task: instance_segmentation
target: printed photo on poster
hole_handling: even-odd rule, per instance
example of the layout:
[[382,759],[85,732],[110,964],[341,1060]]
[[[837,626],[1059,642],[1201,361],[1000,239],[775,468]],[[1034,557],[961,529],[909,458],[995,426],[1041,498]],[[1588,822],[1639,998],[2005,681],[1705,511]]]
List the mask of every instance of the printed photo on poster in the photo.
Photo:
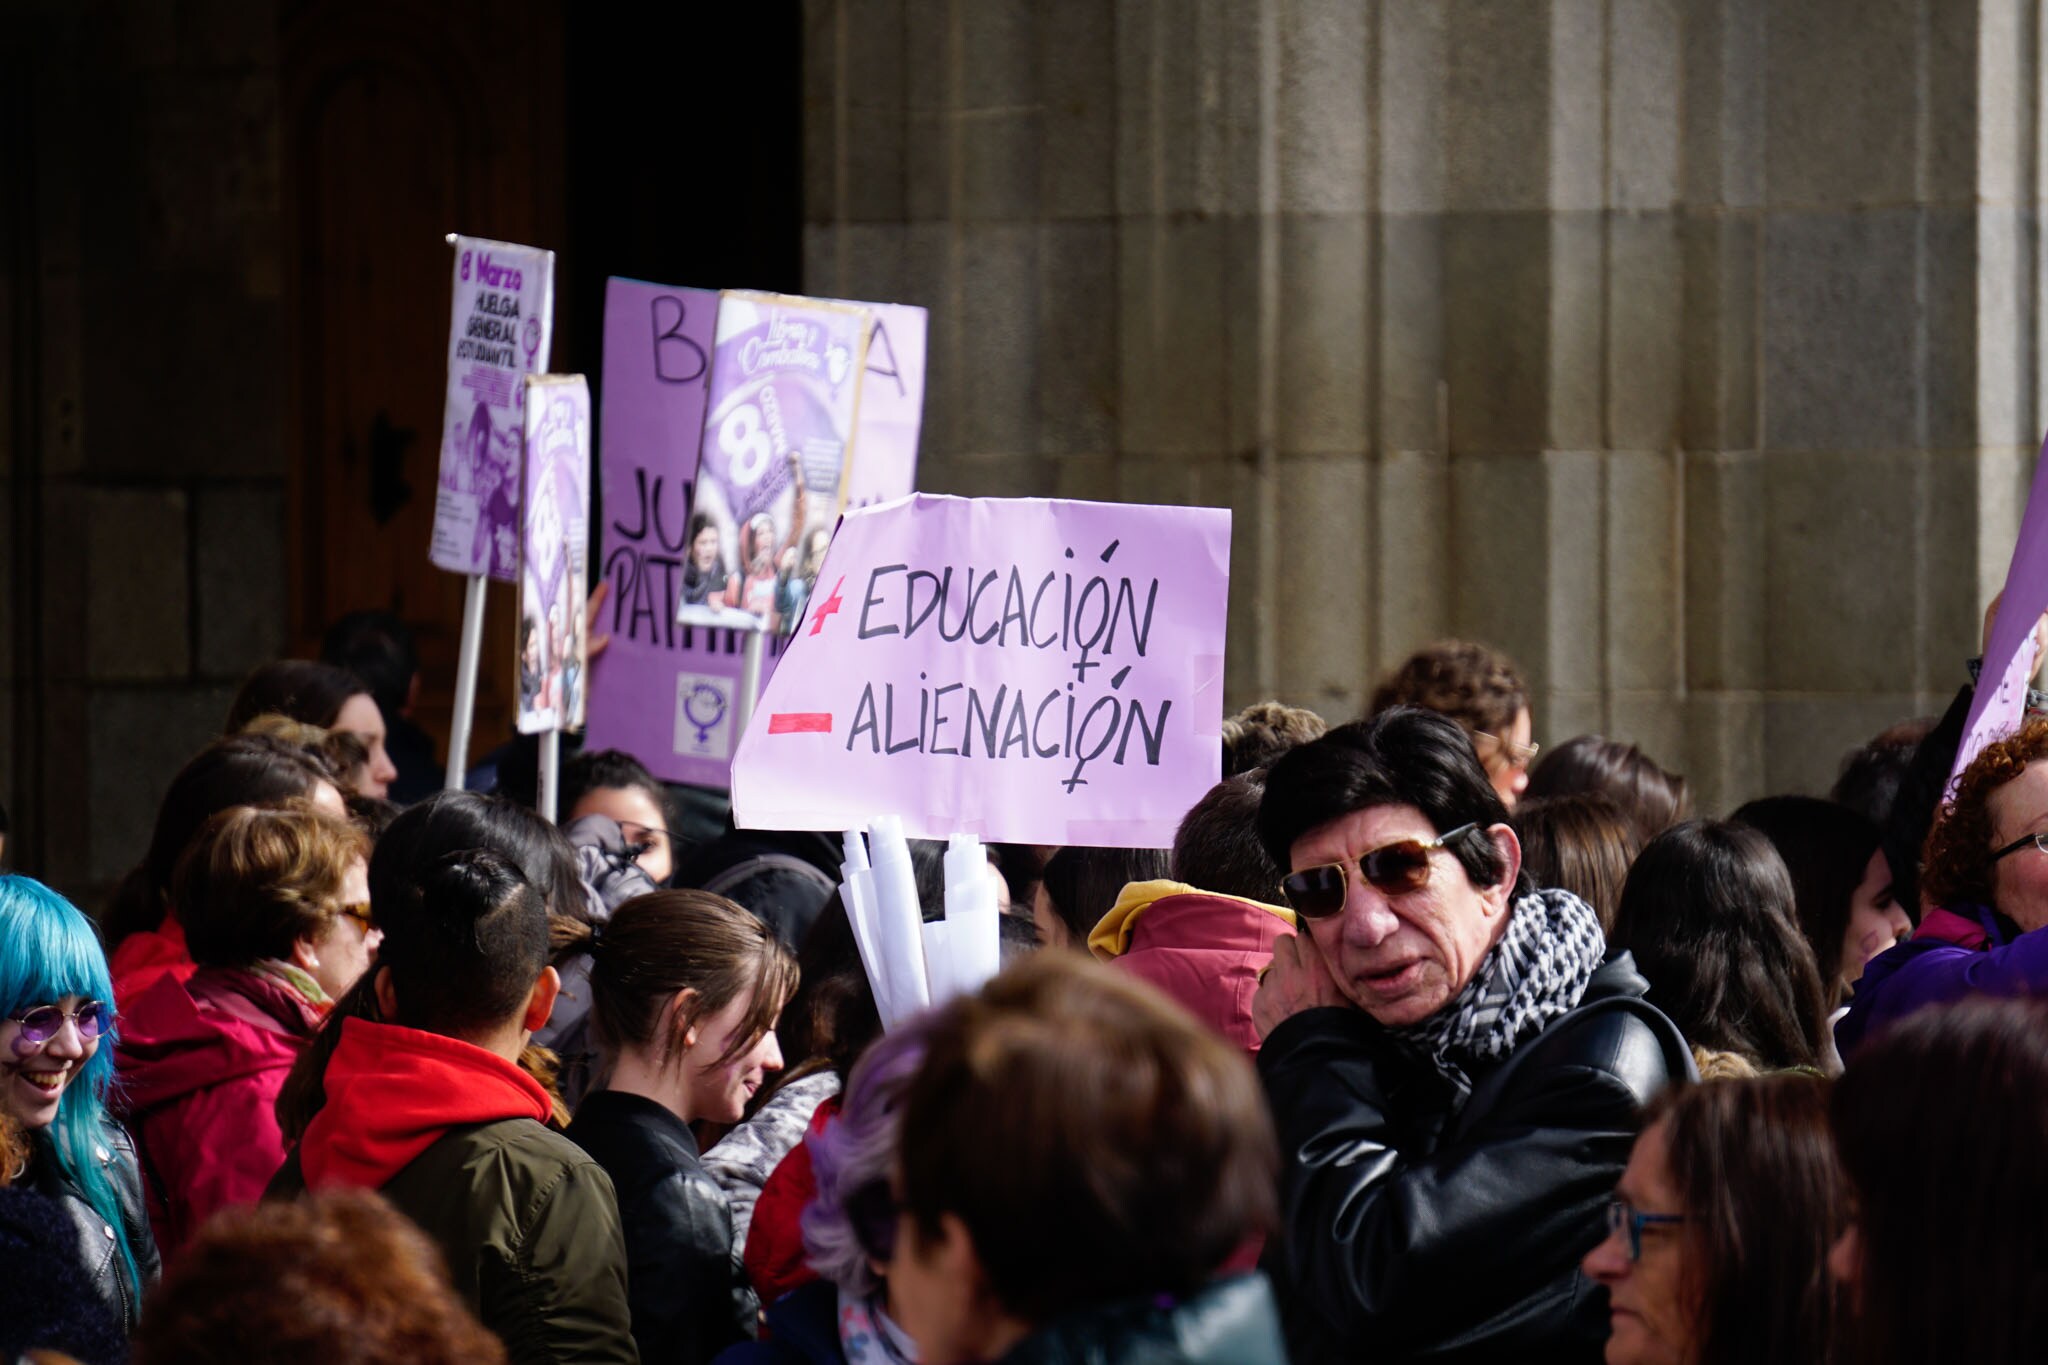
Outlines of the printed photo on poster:
[[523,733],[579,728],[584,723],[588,686],[586,622],[590,452],[590,401],[584,377],[541,375],[527,378],[524,481],[519,541],[518,728]]
[[439,568],[467,575],[486,574],[506,582],[514,578],[518,560],[518,517],[526,376],[547,366],[552,328],[553,252],[493,241],[456,236],[446,401],[430,559]]
[[872,314],[866,308],[787,296],[729,292],[720,295],[703,438],[676,621],[685,624],[791,633],[808,600],[844,498],[846,472],[854,443]]

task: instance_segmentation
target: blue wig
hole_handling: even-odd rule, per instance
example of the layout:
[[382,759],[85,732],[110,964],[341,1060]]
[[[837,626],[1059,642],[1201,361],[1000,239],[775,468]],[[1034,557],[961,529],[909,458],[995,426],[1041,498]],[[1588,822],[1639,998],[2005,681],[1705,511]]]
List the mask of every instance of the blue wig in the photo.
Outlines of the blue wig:
[[65,898],[35,880],[20,875],[0,874],[0,1018],[73,995],[106,1003],[110,1015],[95,1052],[63,1094],[56,1118],[47,1133],[37,1135],[37,1146],[54,1161],[116,1235],[130,1281],[139,1300],[142,1288],[120,1203],[97,1152],[106,1145],[107,1102],[114,1080],[113,988],[107,960],[91,921]]

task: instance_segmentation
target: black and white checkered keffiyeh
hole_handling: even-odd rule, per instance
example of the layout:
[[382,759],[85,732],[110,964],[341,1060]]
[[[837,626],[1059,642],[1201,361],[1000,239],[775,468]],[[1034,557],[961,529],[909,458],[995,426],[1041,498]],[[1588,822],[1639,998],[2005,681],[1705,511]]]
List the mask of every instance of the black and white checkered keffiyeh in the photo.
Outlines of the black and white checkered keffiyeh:
[[1471,1092],[1471,1069],[1503,1061],[1519,1046],[1576,1006],[1606,953],[1605,938],[1594,909],[1576,895],[1560,889],[1540,889],[1513,902],[1508,926],[1465,987],[1446,1006],[1416,1025],[1391,1030],[1417,1049],[1457,1089],[1459,1106]]

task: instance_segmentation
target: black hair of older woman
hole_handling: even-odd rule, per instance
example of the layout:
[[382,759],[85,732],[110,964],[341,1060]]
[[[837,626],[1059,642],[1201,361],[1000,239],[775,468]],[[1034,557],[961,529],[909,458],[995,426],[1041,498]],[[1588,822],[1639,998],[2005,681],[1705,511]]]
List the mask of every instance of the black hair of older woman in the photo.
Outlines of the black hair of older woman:
[[1520,840],[1524,870],[1534,885],[1569,890],[1594,908],[1604,931],[1612,928],[1629,869],[1642,846],[1633,824],[1613,801],[1600,792],[1522,799],[1513,810],[1510,822]]
[[1698,1305],[1696,1365],[1747,1365],[1751,1362],[1825,1362],[1834,1336],[1836,1296],[1827,1272],[1827,1256],[1847,1216],[1846,1190],[1828,1127],[1829,1084],[1818,1076],[1790,1074],[1667,1088],[1645,1111],[1644,1126],[1664,1121],[1668,1177],[1681,1196],[1688,1253],[1684,1290]]
[[1593,734],[1586,734],[1564,741],[1545,754],[1532,771],[1524,799],[1592,792],[1608,795],[1634,825],[1639,844],[1645,844],[1688,815],[1690,802],[1685,778],[1661,767],[1634,745]]
[[2012,1365],[2040,1360],[2048,1337],[2048,1240],[2040,1232],[2048,1213],[2048,1060],[2048,1003],[2035,999],[1982,1000],[1918,1012],[1859,1048],[1832,1097],[1832,1129],[1857,1208],[1851,1235],[1836,1249],[1834,1267],[1848,1279],[1855,1318],[1838,1358],[1854,1365]]
[[1611,948],[1629,951],[1651,987],[1649,997],[1696,1048],[1735,1053],[1765,1071],[1821,1065],[1826,1015],[1822,984],[1813,952],[1799,928],[1791,876],[1770,841],[1758,830],[1728,821],[1689,821],[1673,827],[1648,843],[1631,868],[1609,938]]

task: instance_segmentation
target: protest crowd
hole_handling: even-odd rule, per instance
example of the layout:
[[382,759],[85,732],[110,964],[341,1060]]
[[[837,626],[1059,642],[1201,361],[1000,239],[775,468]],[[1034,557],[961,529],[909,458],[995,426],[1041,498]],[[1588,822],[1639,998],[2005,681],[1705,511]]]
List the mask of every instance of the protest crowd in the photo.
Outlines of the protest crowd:
[[[496,792],[442,791],[431,745],[406,713],[417,666],[402,622],[362,613],[330,631],[324,660],[266,664],[170,785],[135,868],[94,916],[26,875],[0,877],[0,1346],[8,1360],[880,1362],[2021,1362],[2043,1352],[2048,1068],[2048,750],[2048,720],[2031,720],[1976,754],[1944,800],[1974,688],[1938,720],[1905,721],[1847,757],[1832,797],[1767,796],[1716,819],[1691,809],[1685,781],[1631,745],[1588,734],[1545,745],[1517,666],[1479,643],[1431,645],[1390,675],[1355,720],[1264,702],[1224,722],[1220,782],[1191,806],[1169,848],[990,846],[1002,969],[981,987],[905,1015],[877,988],[827,835],[721,828],[626,752],[585,750],[564,763],[557,825],[536,812],[530,739],[496,755]],[[943,846],[909,845],[926,917],[946,899]]]

